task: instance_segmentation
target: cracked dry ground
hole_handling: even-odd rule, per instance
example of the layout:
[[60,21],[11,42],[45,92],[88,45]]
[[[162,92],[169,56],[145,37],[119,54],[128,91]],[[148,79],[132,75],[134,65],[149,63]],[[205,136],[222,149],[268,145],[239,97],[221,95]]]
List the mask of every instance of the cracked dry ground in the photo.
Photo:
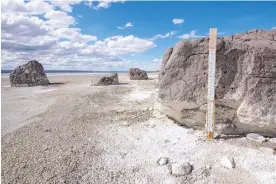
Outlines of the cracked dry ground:
[[[29,124],[19,129],[13,133],[5,135],[2,139],[2,182],[5,183],[134,183],[135,175],[139,168],[137,167],[128,167],[124,169],[119,169],[114,166],[111,169],[106,166],[111,163],[103,157],[103,153],[108,153],[108,145],[112,145],[112,131],[102,131],[109,127],[114,127],[115,132],[121,121],[126,121],[130,124],[140,123],[148,120],[152,116],[152,111],[141,111],[143,105],[153,104],[154,98],[149,98],[143,104],[136,101],[127,101],[128,95],[137,85],[128,85],[100,87],[89,87],[97,89],[90,91],[86,89],[69,93],[64,92],[54,105],[50,106],[47,110],[31,119]],[[156,87],[148,82],[146,88],[151,89]],[[124,108],[126,112],[116,111],[117,108]],[[119,153],[122,160],[126,153]]]

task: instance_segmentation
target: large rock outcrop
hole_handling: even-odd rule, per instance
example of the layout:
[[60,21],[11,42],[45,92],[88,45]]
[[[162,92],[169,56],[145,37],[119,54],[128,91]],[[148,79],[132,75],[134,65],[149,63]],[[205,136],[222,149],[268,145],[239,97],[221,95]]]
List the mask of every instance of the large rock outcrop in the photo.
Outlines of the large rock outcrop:
[[110,74],[112,75],[102,77],[98,83],[95,85],[100,86],[114,85],[118,85],[119,84],[118,75],[117,73],[113,73],[115,74]]
[[31,61],[30,61],[26,64],[16,67],[10,74],[9,78],[10,80],[11,86],[19,87],[28,86],[47,85],[49,84],[49,81],[46,75],[43,67],[38,61],[34,60],[33,60]]
[[[253,132],[269,136],[276,136],[276,30],[267,31],[257,30],[253,30],[246,33],[233,35],[222,38],[218,38],[217,44],[215,92],[216,108],[216,128],[220,133],[227,134],[243,134]],[[160,87],[159,90],[159,99],[162,105],[162,111],[180,123],[190,127],[195,127],[201,129],[205,128],[206,118],[206,106],[207,98],[209,40],[208,37],[196,40],[183,40],[176,44],[174,48],[170,48],[164,55],[161,66],[159,76]]]
[[130,80],[147,80],[148,78],[148,76],[146,72],[147,71],[141,70],[138,68],[130,68],[129,71]]

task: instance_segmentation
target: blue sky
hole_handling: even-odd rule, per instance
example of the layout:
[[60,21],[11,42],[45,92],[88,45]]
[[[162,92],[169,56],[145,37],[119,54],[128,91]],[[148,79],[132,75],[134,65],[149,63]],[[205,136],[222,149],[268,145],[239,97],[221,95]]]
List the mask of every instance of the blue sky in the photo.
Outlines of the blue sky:
[[246,31],[254,28],[270,30],[276,26],[276,2],[157,2],[94,2],[62,1],[40,2],[25,2],[18,0],[12,2],[5,0],[1,3],[3,12],[2,21],[2,69],[11,69],[32,59],[36,59],[42,63],[46,69],[104,70],[126,70],[130,67],[139,67],[148,70],[157,70],[164,52],[167,48],[172,47],[179,41],[183,39],[195,39],[207,36],[209,28],[214,27],[218,28],[219,36],[223,36]]

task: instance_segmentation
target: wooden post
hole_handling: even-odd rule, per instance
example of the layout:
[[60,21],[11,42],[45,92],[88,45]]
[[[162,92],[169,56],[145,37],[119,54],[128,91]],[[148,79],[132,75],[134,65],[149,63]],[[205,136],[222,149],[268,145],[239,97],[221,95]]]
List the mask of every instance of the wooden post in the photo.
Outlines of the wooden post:
[[208,86],[207,105],[207,118],[206,120],[207,126],[208,140],[212,140],[213,139],[215,120],[215,78],[216,58],[216,48],[217,34],[217,30],[216,28],[212,28],[210,29],[209,48],[209,59],[208,78]]

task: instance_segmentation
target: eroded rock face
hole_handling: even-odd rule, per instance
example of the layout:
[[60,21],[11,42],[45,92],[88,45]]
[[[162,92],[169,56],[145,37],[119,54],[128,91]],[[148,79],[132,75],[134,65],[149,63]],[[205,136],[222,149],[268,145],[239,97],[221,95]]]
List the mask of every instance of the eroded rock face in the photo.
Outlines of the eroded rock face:
[[19,87],[28,86],[47,85],[49,84],[49,81],[44,71],[44,69],[42,65],[37,61],[35,60],[31,60],[33,61],[30,61],[26,64],[19,66],[13,70],[10,74],[9,78],[10,80],[11,86]]
[[[216,128],[220,133],[227,134],[243,134],[253,132],[269,136],[276,136],[276,34],[276,30],[267,31],[253,30],[243,34],[238,34],[217,39],[216,76],[215,87],[216,111]],[[164,55],[159,76],[159,81],[160,85],[159,92],[159,99],[163,106],[162,111],[180,123],[190,127],[204,128],[206,119],[206,106],[207,98],[209,39],[203,38],[198,40],[186,40],[178,42],[173,49],[169,49]]]
[[129,75],[131,80],[144,80],[148,79],[148,76],[146,72],[147,71],[141,70],[138,68],[130,68],[129,71]]
[[119,84],[118,75],[117,73],[113,73],[115,74],[111,74],[110,76],[105,76],[100,79],[100,81],[96,84],[99,86],[113,85],[117,85]]

